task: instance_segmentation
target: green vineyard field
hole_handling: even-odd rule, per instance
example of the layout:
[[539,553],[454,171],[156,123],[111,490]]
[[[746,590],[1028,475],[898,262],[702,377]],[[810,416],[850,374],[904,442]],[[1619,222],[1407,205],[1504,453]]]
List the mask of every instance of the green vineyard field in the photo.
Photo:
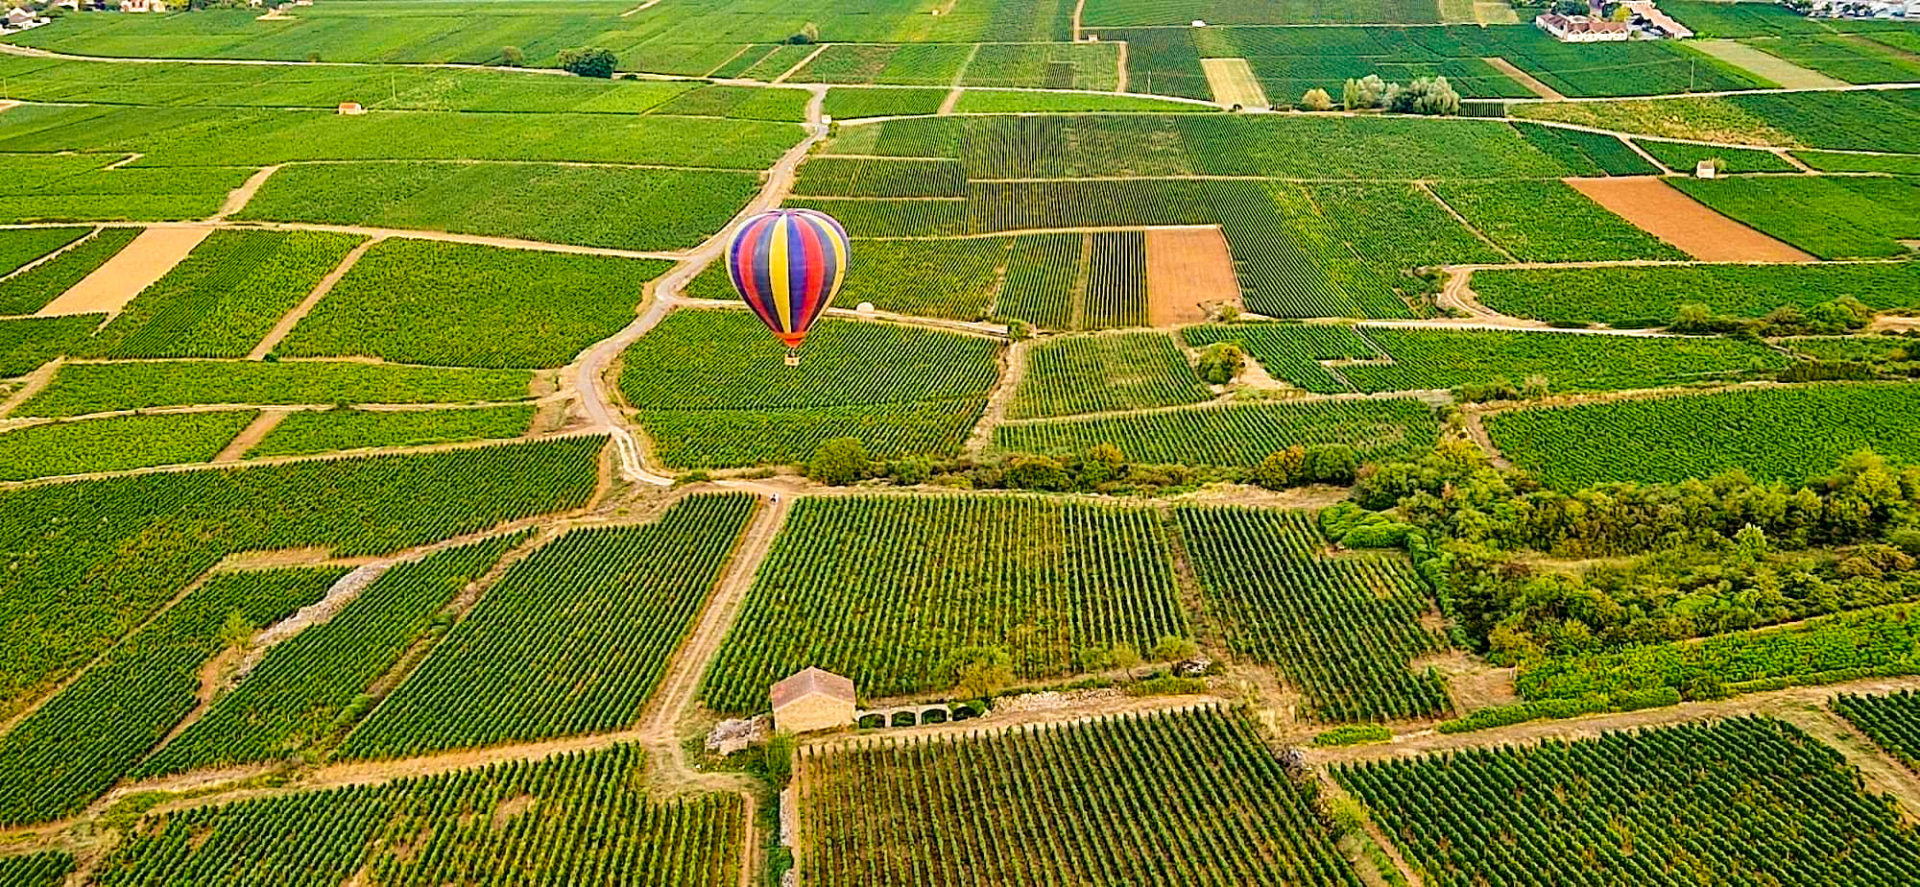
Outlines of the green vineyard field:
[[437,368],[352,362],[247,362],[155,361],[105,364],[69,364],[61,367],[51,383],[15,411],[15,415],[57,417],[174,406],[237,404],[250,405],[472,403],[527,400],[532,375],[522,370]]
[[0,433],[0,480],[11,481],[209,461],[258,415],[250,410],[169,415],[135,415],[37,425]]
[[904,497],[808,498],[797,503],[702,684],[707,706],[721,712],[755,712],[767,708],[767,686],[809,665],[851,676],[865,695],[877,698],[950,688],[949,655],[969,647],[1004,647],[1018,676],[1036,678],[1084,672],[1118,643],[1145,654],[1162,636],[1187,636],[1189,623],[1176,595],[1165,532],[1158,514],[1148,509],[1094,506],[1032,497]]
[[473,409],[369,411],[351,408],[293,412],[277,423],[261,441],[245,453],[250,458],[312,454],[376,447],[406,447],[475,440],[513,438],[526,434],[536,414],[531,404]]
[[1010,405],[1007,416],[1016,419],[1042,418],[1085,413],[1129,410],[1197,403],[1210,399],[1213,393],[1201,382],[1172,338],[1164,333],[1143,332],[1108,335],[1064,337],[1042,341],[1029,350],[1024,378]]
[[1363,459],[1373,460],[1406,455],[1433,445],[1439,428],[1429,408],[1415,399],[1389,399],[1208,406],[1124,416],[1001,424],[993,430],[993,445],[1001,451],[1040,453],[1063,451],[1081,452],[1100,444],[1116,445],[1127,458],[1141,462],[1251,467],[1278,450],[1298,445],[1344,444],[1354,448]]

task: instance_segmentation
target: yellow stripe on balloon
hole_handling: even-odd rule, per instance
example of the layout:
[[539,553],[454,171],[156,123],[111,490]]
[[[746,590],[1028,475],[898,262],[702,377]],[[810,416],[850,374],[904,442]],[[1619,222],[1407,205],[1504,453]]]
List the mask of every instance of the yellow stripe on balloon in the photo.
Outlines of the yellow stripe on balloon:
[[828,305],[834,300],[845,278],[845,272],[847,265],[847,245],[835,229],[824,223],[815,223],[823,239],[831,243],[835,258],[833,266],[836,271],[826,298]]
[[782,332],[792,332],[795,327],[791,294],[791,280],[789,269],[788,227],[793,223],[791,219],[784,217],[778,219],[772,227],[772,236],[768,265],[771,288],[781,322]]

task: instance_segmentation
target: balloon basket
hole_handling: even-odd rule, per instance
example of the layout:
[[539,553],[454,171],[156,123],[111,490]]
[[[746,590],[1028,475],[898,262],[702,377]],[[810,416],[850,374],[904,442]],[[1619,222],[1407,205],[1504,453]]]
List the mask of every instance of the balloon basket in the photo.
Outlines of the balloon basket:
[[790,349],[784,357],[784,364],[788,367],[797,367],[800,363],[800,357],[794,350]]

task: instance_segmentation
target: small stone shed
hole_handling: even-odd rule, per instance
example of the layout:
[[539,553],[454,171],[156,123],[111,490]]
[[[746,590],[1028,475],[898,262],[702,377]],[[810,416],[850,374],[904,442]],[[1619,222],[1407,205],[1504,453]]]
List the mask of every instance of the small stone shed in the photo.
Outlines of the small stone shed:
[[775,730],[800,733],[852,726],[855,722],[856,690],[853,680],[815,667],[809,667],[773,685],[770,691]]

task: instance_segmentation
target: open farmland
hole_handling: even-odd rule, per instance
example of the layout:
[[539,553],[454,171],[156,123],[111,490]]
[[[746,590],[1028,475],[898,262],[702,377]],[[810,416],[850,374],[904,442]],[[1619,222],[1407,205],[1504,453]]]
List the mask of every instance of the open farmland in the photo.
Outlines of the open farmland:
[[124,3],[65,11],[36,0],[0,23],[0,883],[0,887],[749,887],[755,885],[1342,887],[1867,887],[1920,882],[1914,700],[1920,691],[1920,279],[1920,43],[1909,24],[1769,3],[1661,2],[1696,38],[1670,39],[1628,15],[1629,40],[1563,41],[1500,0],[537,0]]

